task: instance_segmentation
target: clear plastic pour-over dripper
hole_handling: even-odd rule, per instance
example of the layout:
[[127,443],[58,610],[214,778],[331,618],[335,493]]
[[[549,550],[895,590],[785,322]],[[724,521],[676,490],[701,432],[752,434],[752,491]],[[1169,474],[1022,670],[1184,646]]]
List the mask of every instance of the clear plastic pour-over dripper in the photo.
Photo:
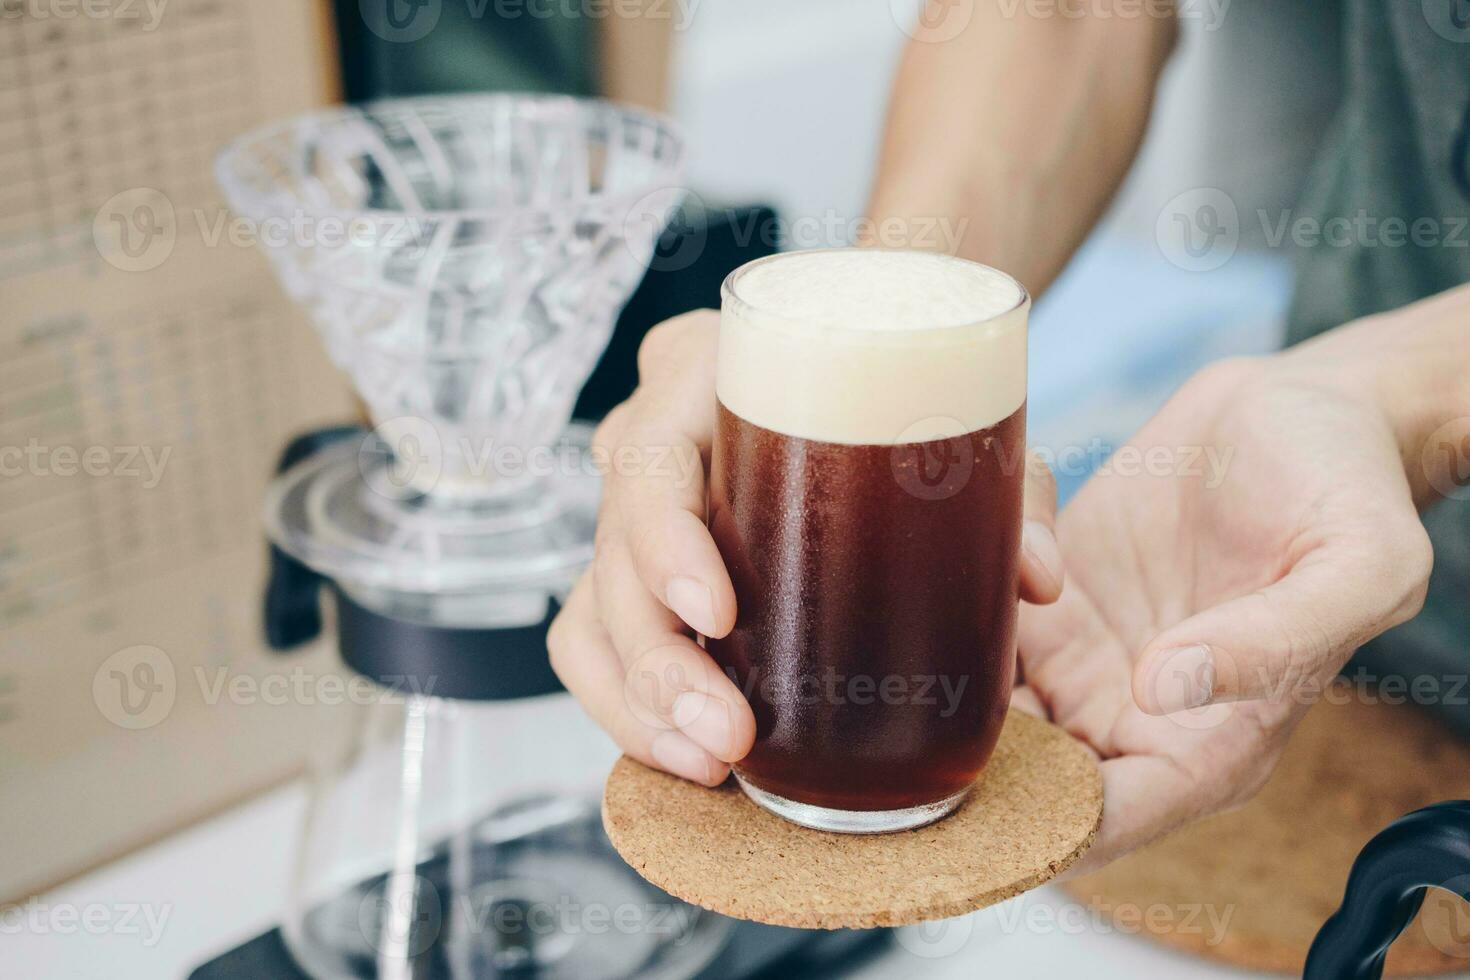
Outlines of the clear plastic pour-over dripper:
[[298,118],[247,135],[223,152],[216,170],[233,208],[260,230],[257,237],[291,295],[308,310],[333,360],[347,373],[370,413],[377,442],[276,485],[267,504],[268,529],[280,547],[345,585],[433,593],[473,591],[563,571],[587,560],[590,526],[576,518],[596,495],[584,430],[566,428],[576,396],[606,346],[618,311],[642,277],[659,234],[681,198],[682,141],[665,118],[607,103],[556,97],[480,95],[397,100]]
[[[221,157],[216,171],[234,210],[258,228],[258,238],[291,295],[309,311],[334,361],[348,374],[372,416],[373,436],[316,453],[283,473],[268,492],[264,517],[271,540],[372,613],[433,628],[502,629],[537,623],[590,556],[597,490],[585,426],[567,426],[574,399],[610,337],[617,312],[640,279],[671,210],[678,204],[682,141],[661,117],[604,103],[562,98],[475,95],[400,100],[326,112],[280,123],[239,139]],[[415,978],[689,976],[714,955],[729,924],[653,891],[611,854],[597,829],[595,806],[574,794],[516,797],[505,778],[507,754],[541,752],[503,723],[504,704],[372,688],[345,706],[341,741],[322,740],[284,934],[295,959],[316,977]],[[666,909],[657,928],[586,929],[585,912]]]

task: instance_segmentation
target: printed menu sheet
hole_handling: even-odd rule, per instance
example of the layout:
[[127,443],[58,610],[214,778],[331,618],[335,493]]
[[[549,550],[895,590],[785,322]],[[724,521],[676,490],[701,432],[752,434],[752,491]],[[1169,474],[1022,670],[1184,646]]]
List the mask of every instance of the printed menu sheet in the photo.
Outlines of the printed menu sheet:
[[264,489],[284,442],[301,430],[350,418],[353,401],[300,311],[285,299],[263,257],[238,235],[219,234],[230,217],[212,175],[214,157],[228,140],[258,124],[327,104],[337,98],[335,44],[326,0],[0,0],[0,801],[0,902],[17,901],[291,776],[326,716],[343,723],[326,642],[285,657],[265,650],[259,617],[266,550],[259,517]]

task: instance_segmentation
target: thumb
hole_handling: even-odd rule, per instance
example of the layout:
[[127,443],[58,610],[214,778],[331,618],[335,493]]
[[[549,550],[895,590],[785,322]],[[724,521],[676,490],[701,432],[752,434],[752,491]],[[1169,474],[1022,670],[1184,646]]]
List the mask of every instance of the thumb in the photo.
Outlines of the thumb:
[[1267,587],[1211,607],[1162,632],[1145,649],[1135,666],[1131,685],[1135,702],[1149,714],[1165,714],[1223,701],[1288,696],[1301,682],[1336,672],[1356,648],[1386,630],[1412,617],[1422,605],[1431,559],[1424,529],[1414,520],[1419,535],[1398,538],[1404,545],[1383,550],[1394,554],[1365,555],[1360,548],[1324,547],[1302,559],[1282,578]]

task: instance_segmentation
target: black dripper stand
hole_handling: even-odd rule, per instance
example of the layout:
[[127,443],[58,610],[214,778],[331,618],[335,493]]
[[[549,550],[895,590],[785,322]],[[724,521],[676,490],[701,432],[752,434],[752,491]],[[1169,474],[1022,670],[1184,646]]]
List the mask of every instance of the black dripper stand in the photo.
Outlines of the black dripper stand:
[[[289,922],[197,969],[196,980],[255,977],[341,976],[392,976],[400,964],[415,978],[564,977],[772,978],[832,976],[887,948],[888,930],[814,931],[738,922],[676,900],[644,881],[623,863],[605,837],[594,800],[531,794],[500,802],[445,839],[424,838],[410,872],[389,869],[350,881],[331,869],[314,876],[310,870],[324,839],[372,838],[373,832],[326,823],[329,818],[404,807],[407,792],[365,795],[357,806],[339,804],[367,768],[358,761],[320,773],[298,875],[337,882],[325,891],[310,880],[297,880]],[[325,589],[334,599],[342,661],[352,671],[407,700],[374,704],[370,710],[391,716],[364,729],[392,732],[385,755],[396,765],[412,757],[414,718],[419,718],[419,770],[411,776],[427,784],[424,754],[474,738],[464,715],[482,714],[496,704],[562,692],[546,656],[545,633],[558,605],[534,622],[490,628],[453,628],[401,618],[365,608],[334,583],[273,546],[264,606],[265,632],[272,647],[286,653],[318,637],[323,627],[320,593]],[[281,457],[281,472],[371,447],[371,436],[355,426],[304,434]],[[641,931],[558,929],[570,919],[552,913],[558,909],[649,909]],[[354,740],[349,759],[362,760],[375,750]]]

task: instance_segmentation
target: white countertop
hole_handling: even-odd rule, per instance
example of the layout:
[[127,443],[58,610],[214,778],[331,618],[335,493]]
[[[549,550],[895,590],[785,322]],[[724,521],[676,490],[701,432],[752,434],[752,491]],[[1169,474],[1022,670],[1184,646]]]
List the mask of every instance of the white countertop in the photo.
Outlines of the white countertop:
[[[296,782],[38,897],[26,907],[23,921],[13,911],[0,918],[0,976],[38,980],[161,980],[185,977],[194,967],[277,924],[287,893],[290,865],[305,804],[305,786]],[[1204,980],[1245,976],[1162,950],[1139,937],[1122,934],[1053,887],[1042,889],[971,916],[901,931],[896,949],[852,974],[861,980],[922,976],[927,979],[1086,977],[1095,980],[1166,976],[1174,980]],[[575,742],[589,769],[603,770],[613,751],[589,725],[569,698],[545,699],[513,720],[523,735],[531,725],[538,729],[532,743]]]

